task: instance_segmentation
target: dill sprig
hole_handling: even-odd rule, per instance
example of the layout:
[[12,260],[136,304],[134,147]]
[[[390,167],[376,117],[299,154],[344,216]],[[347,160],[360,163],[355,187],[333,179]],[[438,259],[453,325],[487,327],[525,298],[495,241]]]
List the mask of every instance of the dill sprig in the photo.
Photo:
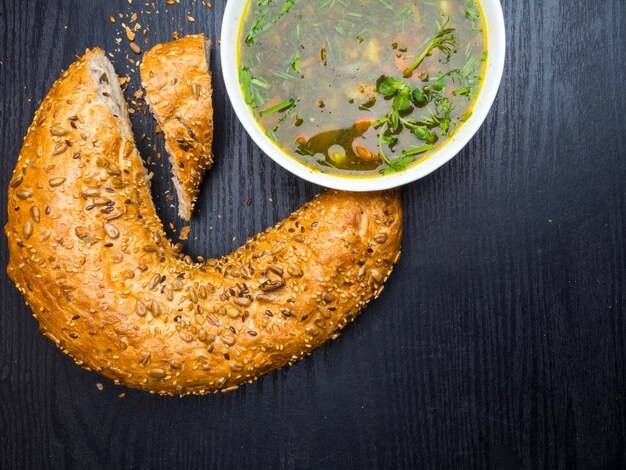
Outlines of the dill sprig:
[[276,112],[281,112],[291,108],[296,105],[297,101],[291,98],[275,105],[262,110],[259,112],[259,116],[262,117],[272,114]]
[[450,18],[448,16],[443,24],[436,23],[439,30],[413,64],[406,68],[403,72],[403,77],[409,77],[411,74],[433,50],[437,49],[446,54],[447,62],[449,60],[454,48],[457,48],[457,40],[454,33],[455,29],[447,27]]
[[259,16],[252,26],[245,39],[245,44],[249,46],[256,42],[258,36],[271,28],[286,15],[297,2],[299,0],[287,0],[279,14],[274,18],[266,21],[267,14],[269,9],[269,2],[262,3],[267,7]]

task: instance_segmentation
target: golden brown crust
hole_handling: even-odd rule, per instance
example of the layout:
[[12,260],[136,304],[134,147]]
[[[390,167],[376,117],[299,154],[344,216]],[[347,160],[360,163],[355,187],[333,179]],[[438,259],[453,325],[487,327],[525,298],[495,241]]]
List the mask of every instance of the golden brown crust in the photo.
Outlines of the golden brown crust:
[[87,71],[90,60],[105,58],[101,50],[88,51],[63,74],[43,102],[27,134],[9,187],[7,232],[10,254],[8,273],[37,317],[42,331],[79,364],[127,386],[161,394],[197,394],[230,389],[300,358],[336,335],[381,289],[399,255],[402,227],[401,201],[398,192],[370,193],[326,192],[274,227],[266,230],[226,257],[201,264],[188,263],[166,237],[152,202],[141,159],[130,136],[124,138],[118,122],[96,97],[98,86]]
[[211,76],[207,60],[209,56],[210,44],[203,34],[184,37],[171,42],[157,45],[145,53],[140,67],[142,83],[146,93],[145,97],[165,137],[166,145],[170,158],[179,201],[179,215],[186,220],[190,219],[204,173],[212,166],[213,117]]

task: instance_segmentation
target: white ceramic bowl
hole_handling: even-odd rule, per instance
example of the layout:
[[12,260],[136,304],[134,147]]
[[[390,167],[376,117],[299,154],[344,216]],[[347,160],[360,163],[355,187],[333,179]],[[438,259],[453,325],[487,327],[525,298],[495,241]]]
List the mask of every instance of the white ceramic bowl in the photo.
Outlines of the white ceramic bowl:
[[313,183],[331,188],[350,191],[363,191],[382,190],[400,186],[426,176],[453,158],[472,138],[484,121],[495,99],[502,76],[505,58],[505,32],[503,14],[499,0],[480,0],[487,33],[488,61],[485,76],[470,118],[455,132],[450,140],[427,159],[403,171],[375,177],[358,178],[319,172],[299,162],[274,143],[265,133],[254,117],[250,109],[245,102],[238,75],[237,53],[241,20],[248,0],[228,0],[222,24],[221,37],[221,60],[223,75],[230,100],[239,119],[249,134],[262,150],[279,165],[296,175]]

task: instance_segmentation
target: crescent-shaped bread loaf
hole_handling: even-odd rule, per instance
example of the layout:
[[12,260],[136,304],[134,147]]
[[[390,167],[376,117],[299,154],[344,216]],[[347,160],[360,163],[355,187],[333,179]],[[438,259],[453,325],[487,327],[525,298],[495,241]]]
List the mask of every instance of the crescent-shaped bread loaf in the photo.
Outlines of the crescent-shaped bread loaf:
[[172,175],[178,198],[178,212],[180,217],[186,220],[190,220],[204,174],[212,165],[213,117],[211,76],[209,68],[210,42],[201,34],[188,36],[166,43],[156,45],[144,54],[140,68],[142,84],[145,90],[145,99],[164,134],[166,148],[170,157]]
[[42,332],[78,363],[121,384],[159,394],[198,394],[235,388],[272,370],[291,363],[332,338],[379,292],[399,257],[402,228],[402,210],[399,192],[365,193],[325,192],[273,228],[263,231],[228,256],[195,264],[168,241],[152,202],[147,174],[136,148],[117,76],[102,50],[96,49],[87,52],[62,74],[40,106],[29,129],[9,186],[7,234],[10,254],[8,272],[38,319]]

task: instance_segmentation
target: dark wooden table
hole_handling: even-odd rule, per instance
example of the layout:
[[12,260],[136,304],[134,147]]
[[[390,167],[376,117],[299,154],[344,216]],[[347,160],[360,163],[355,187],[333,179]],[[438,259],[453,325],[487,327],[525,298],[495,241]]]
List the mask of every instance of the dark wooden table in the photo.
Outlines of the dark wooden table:
[[[500,94],[484,126],[458,157],[435,173],[404,189],[406,216],[404,254],[385,291],[340,338],[289,369],[279,371],[227,395],[170,399],[128,390],[78,368],[38,332],[35,320],[4,272],[7,259],[6,238],[1,242],[0,321],[0,468],[446,468],[559,469],[624,468],[626,464],[626,100],[626,7],[625,1],[504,0],[509,52]],[[113,53],[119,73],[131,73],[135,90],[137,75],[126,59],[128,41],[116,52],[121,20],[116,14],[153,10],[137,0],[0,0],[0,194],[4,195],[24,136],[38,105],[57,76],[85,47],[100,46]],[[217,256],[237,247],[242,240],[287,215],[322,189],[288,174],[261,153],[239,124],[226,97],[216,46],[213,65],[216,119],[216,165],[208,177],[186,250],[193,255]],[[139,14],[149,45],[170,39],[173,32],[204,32],[217,40],[225,3],[215,0],[212,9],[190,0],[171,7],[158,0],[160,14]],[[155,157],[163,145],[154,135],[150,115],[133,117],[136,133],[149,136],[141,145],[150,170],[156,172],[154,195],[164,221],[182,227],[167,195],[173,193],[166,162]],[[6,222],[6,198],[0,197],[2,224]]]

